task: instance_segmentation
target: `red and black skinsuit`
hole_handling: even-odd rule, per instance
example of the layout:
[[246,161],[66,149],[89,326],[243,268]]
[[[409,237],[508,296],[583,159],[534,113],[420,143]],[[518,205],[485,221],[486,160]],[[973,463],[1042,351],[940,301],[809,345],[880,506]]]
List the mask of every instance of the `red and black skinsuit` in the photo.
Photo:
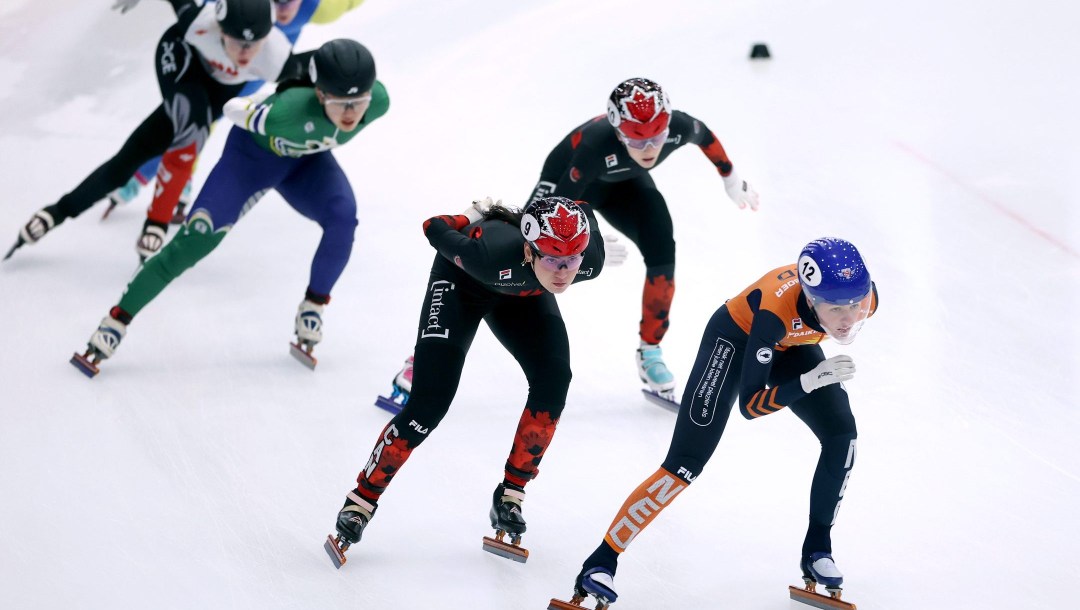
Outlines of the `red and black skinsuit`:
[[[605,116],[601,115],[577,127],[556,146],[546,160],[531,199],[554,195],[587,202],[617,230],[627,236],[641,251],[647,269],[643,292],[640,337],[647,344],[659,344],[668,328],[668,316],[674,292],[675,246],[671,217],[665,200],[646,169],[632,159]],[[681,111],[672,111],[668,127],[669,133],[653,168],[657,166],[678,148],[688,144],[697,145],[714,165],[721,176],[729,176],[733,167],[717,137],[699,120]]]
[[[375,504],[412,452],[435,429],[446,414],[455,395],[466,356],[481,320],[486,321],[493,334],[520,364],[529,384],[529,392],[505,467],[505,480],[520,487],[536,476],[540,462],[550,442],[563,409],[571,377],[567,332],[554,295],[544,290],[530,265],[524,264],[524,240],[518,227],[495,217],[470,224],[465,215],[433,217],[424,223],[425,235],[438,252],[432,266],[419,321],[410,399],[379,435],[367,465],[358,477],[356,493]],[[587,206],[582,206],[591,226],[590,242],[573,283],[597,278],[604,263],[603,239]]]

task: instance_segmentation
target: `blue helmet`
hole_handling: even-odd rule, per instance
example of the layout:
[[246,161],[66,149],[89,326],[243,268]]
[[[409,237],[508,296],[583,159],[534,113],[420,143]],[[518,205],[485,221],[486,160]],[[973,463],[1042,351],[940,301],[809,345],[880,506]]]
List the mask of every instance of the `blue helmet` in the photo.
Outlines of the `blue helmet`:
[[798,274],[802,289],[814,303],[823,302],[839,304],[849,304],[859,302],[871,292],[871,277],[860,254],[854,245],[844,239],[825,237],[810,242],[801,251],[798,262]]

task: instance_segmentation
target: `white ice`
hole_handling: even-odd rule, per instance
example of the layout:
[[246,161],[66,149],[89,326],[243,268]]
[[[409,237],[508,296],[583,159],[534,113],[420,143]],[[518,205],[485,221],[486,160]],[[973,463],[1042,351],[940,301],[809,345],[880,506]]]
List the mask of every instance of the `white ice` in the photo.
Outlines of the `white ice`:
[[[137,317],[118,353],[91,382],[67,363],[120,295],[136,265],[134,245],[149,194],[100,223],[101,205],[0,265],[0,608],[545,608],[550,597],[563,597],[626,495],[662,461],[675,418],[641,399],[633,364],[643,267],[639,255],[559,298],[571,337],[575,377],[558,434],[526,499],[528,564],[520,565],[481,551],[487,508],[525,398],[525,377],[485,329],[474,344],[451,412],[391,485],[370,528],[341,571],[333,569],[321,545],[388,415],[371,405],[410,350],[432,252],[421,232],[422,220],[488,194],[523,204],[551,147],[579,122],[602,113],[609,89],[627,76],[649,76],[666,86],[675,106],[703,120],[721,139],[739,171],[762,194],[760,212],[739,211],[725,196],[720,179],[698,150],[683,148],[653,173],[671,207],[678,244],[678,290],[664,351],[682,385],[708,315],[766,270],[792,261],[805,241],[825,234],[858,243],[881,290],[881,309],[849,349],[859,373],[848,385],[860,429],[860,452],[833,537],[848,597],[863,609],[1070,608],[1080,579],[1080,415],[1076,403],[1080,333],[1075,311],[1080,277],[1078,7],[1060,0],[859,2],[564,0],[371,0],[333,25],[308,27],[297,48],[349,35],[370,46],[393,101],[390,113],[337,153],[353,184],[362,210],[353,257],[333,296],[314,374],[286,352],[319,231],[271,194],[206,261],[177,281]],[[0,9],[0,237],[11,241],[31,213],[76,186],[159,102],[151,59],[158,36],[173,20],[167,3],[146,1],[125,16],[109,11],[110,0],[5,0]],[[795,584],[817,442],[791,412],[749,423],[735,414],[719,449],[698,481],[637,539],[619,563],[617,608],[794,608],[785,586]],[[217,128],[198,168],[197,187],[220,153],[225,126]],[[750,46],[768,42],[774,59],[751,63]]]

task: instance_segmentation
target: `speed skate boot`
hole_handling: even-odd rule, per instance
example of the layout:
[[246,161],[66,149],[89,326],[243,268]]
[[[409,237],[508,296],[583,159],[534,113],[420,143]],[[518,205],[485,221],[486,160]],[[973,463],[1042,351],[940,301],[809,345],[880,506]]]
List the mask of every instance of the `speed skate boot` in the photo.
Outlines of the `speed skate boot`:
[[[817,608],[828,609],[855,610],[855,605],[841,600],[843,576],[837,567],[830,553],[816,552],[801,558],[800,565],[803,576],[804,588],[789,586],[790,598]],[[828,596],[816,592],[816,584],[824,585]]]
[[549,603],[548,610],[577,610],[584,607],[585,601],[591,594],[596,600],[595,610],[604,610],[617,600],[618,596],[614,589],[614,575],[613,570],[603,566],[584,567],[575,580],[574,593],[569,602],[553,599]]
[[10,258],[15,250],[27,244],[32,244],[37,242],[48,232],[65,219],[55,204],[46,207],[34,213],[30,220],[21,228],[16,242],[5,255],[4,260]]
[[164,246],[168,224],[148,219],[144,223],[143,231],[138,240],[136,246],[136,250],[142,262],[157,253]]
[[399,403],[403,405],[407,403],[411,391],[413,375],[413,364],[414,358],[411,354],[405,361],[403,368],[397,373],[392,383],[393,389],[391,399],[393,400],[400,396],[403,398]]
[[364,499],[354,490],[348,493],[344,504],[338,515],[336,525],[337,536],[328,535],[324,547],[336,567],[340,569],[346,561],[345,552],[351,545],[359,542],[362,537],[363,531],[372,518],[377,506],[374,502]]
[[648,390],[644,390],[647,395],[651,395],[667,401],[671,403],[675,403],[675,379],[663,360],[662,350],[659,345],[655,345],[642,342],[636,353],[636,361],[640,380],[648,385]]
[[172,218],[169,224],[176,225],[183,225],[186,219],[186,214],[190,206],[192,199],[192,188],[190,179],[185,185],[180,196]]
[[325,308],[325,304],[316,303],[306,298],[299,305],[295,320],[295,330],[297,341],[291,344],[290,352],[296,359],[309,368],[313,370],[317,364],[317,360],[312,354],[314,346],[322,340],[322,314]]
[[108,197],[109,203],[105,211],[102,216],[101,220],[105,221],[116,207],[129,203],[136,198],[143,184],[133,175],[126,184],[109,193]]
[[[497,486],[493,494],[493,500],[489,515],[491,525],[496,531],[495,538],[483,537],[483,550],[523,563],[527,561],[528,555],[528,550],[520,546],[521,536],[526,530],[526,523],[521,511],[525,495],[524,488],[505,481]],[[504,538],[508,533],[510,537],[510,544],[504,543]]]
[[405,361],[402,369],[397,373],[392,381],[392,394],[388,397],[378,396],[375,405],[394,414],[400,413],[402,409],[407,403],[410,397],[413,377],[413,364],[414,358],[411,354]]
[[103,318],[98,328],[92,335],[87,344],[87,350],[81,355],[75,352],[70,362],[83,373],[92,378],[99,373],[98,363],[112,356],[126,333],[127,324],[114,317],[112,313]]

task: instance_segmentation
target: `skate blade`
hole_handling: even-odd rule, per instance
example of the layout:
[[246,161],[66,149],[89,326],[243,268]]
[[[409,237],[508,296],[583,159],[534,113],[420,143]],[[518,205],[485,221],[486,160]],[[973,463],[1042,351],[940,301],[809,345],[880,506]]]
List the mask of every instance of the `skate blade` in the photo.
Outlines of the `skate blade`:
[[296,342],[290,344],[290,352],[293,357],[302,364],[312,370],[315,370],[317,363],[317,359],[312,355],[310,347],[306,349]]
[[677,413],[680,407],[679,403],[673,398],[675,397],[668,398],[654,390],[648,389],[642,389],[642,392],[645,398],[650,402],[654,404]]
[[9,259],[13,254],[22,244],[21,238],[16,241],[14,245],[9,249],[3,259],[1,259],[5,261]]
[[803,587],[789,586],[790,599],[824,610],[856,610],[856,605],[836,598],[815,592],[809,591]]
[[[576,596],[569,602],[562,601],[554,598],[550,600],[547,610],[579,610],[587,607],[583,605],[584,598],[580,598]],[[596,607],[597,610],[603,610],[608,607],[607,605],[600,603]]]
[[339,569],[346,563],[347,559],[344,554],[344,550],[338,546],[337,541],[333,535],[328,535],[325,543],[324,544],[324,548],[337,569]]
[[104,212],[99,221],[105,221],[116,208],[118,204],[114,201],[110,201],[110,202],[107,208]]
[[548,610],[579,610],[584,607],[579,603],[585,599],[583,598],[576,602],[577,596],[569,601],[564,601],[561,599],[555,599],[553,596],[548,603]]
[[375,406],[390,412],[390,413],[397,414],[402,411],[403,406],[389,398],[379,395],[375,402]]
[[74,353],[70,361],[70,363],[78,369],[88,377],[92,379],[100,372],[96,364],[88,359],[86,354]]
[[522,547],[502,542],[493,538],[485,536],[483,539],[483,550],[494,554],[517,562],[524,563],[527,561],[529,554],[528,550]]

